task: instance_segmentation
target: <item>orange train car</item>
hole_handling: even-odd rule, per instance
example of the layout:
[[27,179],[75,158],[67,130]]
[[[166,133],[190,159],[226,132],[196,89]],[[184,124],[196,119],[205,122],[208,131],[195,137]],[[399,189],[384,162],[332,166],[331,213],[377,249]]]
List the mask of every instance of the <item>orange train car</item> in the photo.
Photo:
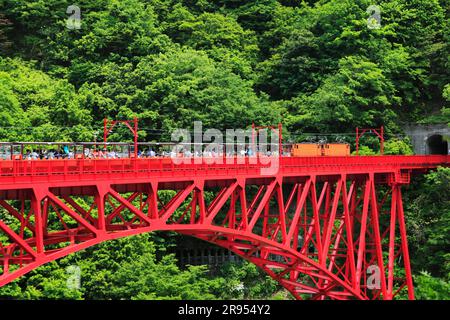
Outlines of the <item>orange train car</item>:
[[320,144],[312,143],[299,143],[301,144],[296,144],[292,145],[291,154],[292,156],[297,157],[317,156],[321,156],[322,154],[322,149]]
[[292,145],[291,155],[295,157],[306,157],[329,156],[350,156],[350,145],[343,143],[330,143],[326,144],[310,143],[300,143]]
[[323,145],[323,155],[326,156],[350,156],[350,146],[349,144],[341,143],[334,143],[332,144],[327,144]]

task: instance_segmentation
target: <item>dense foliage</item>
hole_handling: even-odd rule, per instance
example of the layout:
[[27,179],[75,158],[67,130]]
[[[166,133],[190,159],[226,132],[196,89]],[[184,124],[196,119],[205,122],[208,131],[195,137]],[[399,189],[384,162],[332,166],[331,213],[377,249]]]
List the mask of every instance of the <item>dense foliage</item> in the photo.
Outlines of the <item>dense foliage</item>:
[[[140,120],[139,138],[146,141],[167,139],[174,128],[192,126],[194,120],[202,120],[205,127],[223,128],[246,128],[254,121],[259,124],[272,124],[283,120],[286,139],[299,140],[307,133],[349,133],[357,126],[377,127],[384,124],[389,139],[385,146],[388,154],[411,154],[409,142],[396,138],[405,122],[450,122],[450,90],[449,59],[450,33],[449,0],[380,0],[381,24],[379,28],[368,28],[370,0],[255,0],[80,0],[76,3],[81,10],[81,29],[67,29],[67,8],[73,1],[55,0],[0,0],[0,140],[73,141],[90,141],[97,135],[103,118],[127,118],[138,116]],[[40,268],[21,280],[0,289],[0,296],[19,298],[190,298],[271,297],[279,289],[269,279],[259,284],[253,279],[265,279],[251,265],[228,266],[222,276],[211,279],[201,266],[184,271],[177,268],[173,257],[156,260],[154,238],[143,236],[105,244]],[[407,208],[409,228],[413,233],[414,271],[428,271],[416,275],[421,298],[448,298],[449,264],[449,202],[441,197],[449,194],[449,171],[443,169],[429,175],[409,192],[412,204]],[[81,265],[85,281],[81,292],[67,290],[65,266],[74,264]],[[129,139],[129,132],[118,129],[111,138],[117,141]],[[361,148],[361,154],[377,153],[377,143],[369,141],[369,146]],[[233,289],[242,281],[245,285],[243,291]]]

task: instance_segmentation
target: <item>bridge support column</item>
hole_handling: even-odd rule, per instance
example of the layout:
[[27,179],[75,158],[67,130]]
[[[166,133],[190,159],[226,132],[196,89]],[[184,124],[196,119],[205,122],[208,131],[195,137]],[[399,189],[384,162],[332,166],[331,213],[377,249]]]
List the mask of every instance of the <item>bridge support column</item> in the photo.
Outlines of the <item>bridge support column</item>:
[[403,209],[403,205],[401,189],[400,184],[397,187],[397,203],[398,207],[397,208],[398,214],[399,226],[401,238],[401,242],[404,264],[405,273],[406,279],[406,283],[408,291],[408,297],[411,301],[415,298],[414,291],[410,261],[406,229],[404,213]]
[[105,196],[106,198],[108,188],[102,185],[97,185],[95,196],[95,201],[97,209],[97,227],[102,233],[107,231],[106,230],[106,226],[105,209]]
[[46,218],[43,217],[47,217],[46,212],[44,215],[42,208],[42,202],[45,196],[47,190],[43,190],[42,188],[34,187],[33,192],[31,200],[31,206],[34,216],[35,220],[34,227],[35,231],[34,233],[35,237],[36,251],[38,255],[42,255],[44,252],[44,228],[47,224]]

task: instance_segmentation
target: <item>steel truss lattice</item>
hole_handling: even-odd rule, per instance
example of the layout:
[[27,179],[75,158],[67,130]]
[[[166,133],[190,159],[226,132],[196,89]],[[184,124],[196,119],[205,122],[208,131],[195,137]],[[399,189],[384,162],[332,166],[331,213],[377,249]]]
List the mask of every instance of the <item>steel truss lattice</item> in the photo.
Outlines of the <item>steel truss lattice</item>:
[[374,157],[372,168],[367,162],[357,165],[356,160],[347,160],[337,171],[334,164],[309,164],[296,169],[293,163],[281,163],[281,170],[273,176],[261,176],[245,165],[239,169],[235,165],[226,169],[212,166],[196,167],[195,172],[171,169],[157,173],[138,169],[140,165],[133,163],[131,171],[85,172],[81,169],[75,173],[62,176],[52,171],[41,175],[13,174],[0,176],[0,287],[46,263],[105,241],[157,230],[174,231],[201,239],[230,250],[259,267],[299,299],[392,299],[404,289],[411,300],[414,296],[402,199],[402,185],[409,183],[411,171],[449,164],[445,156],[428,165],[411,164],[411,157],[400,169],[397,165],[380,167],[374,164],[383,157]]

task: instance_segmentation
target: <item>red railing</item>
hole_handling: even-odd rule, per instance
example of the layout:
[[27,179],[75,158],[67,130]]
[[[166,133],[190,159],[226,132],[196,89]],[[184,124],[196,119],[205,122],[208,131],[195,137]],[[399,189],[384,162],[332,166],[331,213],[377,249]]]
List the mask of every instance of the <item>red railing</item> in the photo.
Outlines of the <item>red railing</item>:
[[339,157],[292,157],[270,158],[265,157],[219,158],[157,158],[135,159],[128,158],[120,159],[82,159],[60,160],[6,160],[0,161],[0,177],[29,176],[97,174],[158,172],[167,174],[169,172],[182,176],[203,172],[228,174],[228,172],[241,171],[246,174],[254,172],[257,174],[263,168],[276,167],[285,172],[292,172],[296,170],[305,169],[315,171],[347,171],[351,168],[360,170],[389,169],[424,169],[450,165],[449,156],[361,156]]

